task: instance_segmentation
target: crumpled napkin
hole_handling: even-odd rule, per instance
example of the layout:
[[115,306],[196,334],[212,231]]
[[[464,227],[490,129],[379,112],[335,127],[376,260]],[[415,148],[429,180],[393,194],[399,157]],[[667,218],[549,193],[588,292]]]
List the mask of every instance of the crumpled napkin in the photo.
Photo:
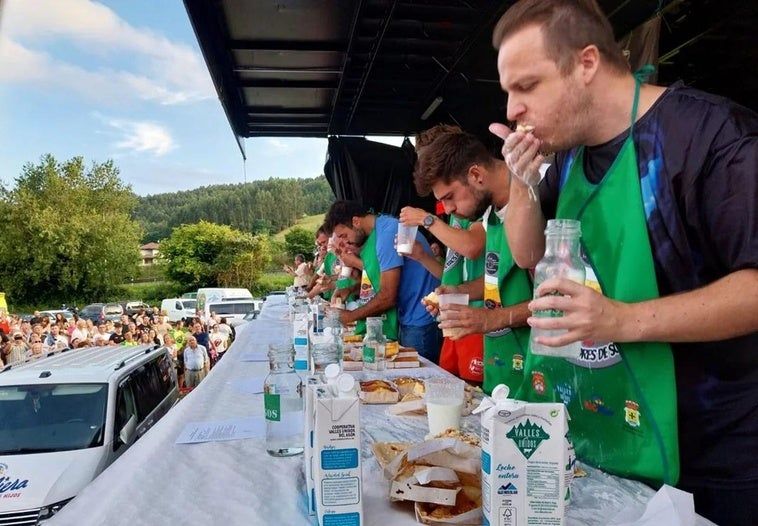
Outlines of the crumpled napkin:
[[668,485],[664,485],[648,502],[643,514],[639,517],[639,509],[625,509],[611,519],[608,526],[718,526],[695,513],[693,495]]

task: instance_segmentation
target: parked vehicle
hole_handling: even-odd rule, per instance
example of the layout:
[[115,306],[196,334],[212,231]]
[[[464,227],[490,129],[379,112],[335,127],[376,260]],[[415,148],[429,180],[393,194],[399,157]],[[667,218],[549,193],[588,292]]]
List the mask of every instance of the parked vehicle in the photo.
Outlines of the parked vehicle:
[[256,300],[251,299],[230,300],[208,303],[206,306],[209,312],[215,312],[219,318],[226,318],[227,324],[233,327],[245,323],[243,319],[248,312],[255,310]]
[[68,320],[72,320],[74,313],[66,309],[53,309],[51,310],[40,311],[40,316],[43,317],[47,316],[51,322],[55,321],[56,315],[61,314]]
[[167,316],[169,321],[174,322],[181,320],[187,321],[196,315],[196,308],[197,302],[195,299],[173,298],[163,299],[159,310]]
[[197,292],[190,292],[182,294],[181,298],[184,299],[196,299],[197,297]]
[[118,303],[94,303],[86,306],[79,311],[79,318],[91,320],[94,324],[103,323],[108,320],[114,321],[118,321],[124,312],[122,305]]
[[[209,303],[217,303],[230,301],[247,300],[253,301],[252,293],[248,289],[242,288],[199,288],[197,295],[197,304],[196,309],[203,312],[206,318],[215,310],[209,308]],[[260,310],[261,300],[254,300],[255,305],[248,310],[254,310],[256,305],[259,311]],[[241,312],[242,316],[248,311]]]
[[143,345],[132,347],[110,346],[67,351],[20,365],[6,366],[0,373],[0,479],[3,491],[0,500],[0,517],[3,523],[33,525],[50,518],[151,428],[178,400],[177,378],[171,357],[165,347]]
[[146,315],[152,316],[154,313],[154,309],[147,304],[141,301],[129,301],[121,303],[123,309],[126,314],[132,317],[136,314],[142,309]]

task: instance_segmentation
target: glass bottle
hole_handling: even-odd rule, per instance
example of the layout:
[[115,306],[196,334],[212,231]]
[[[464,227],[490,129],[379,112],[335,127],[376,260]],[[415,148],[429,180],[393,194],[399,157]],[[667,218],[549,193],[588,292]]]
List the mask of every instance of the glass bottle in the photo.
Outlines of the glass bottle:
[[268,349],[270,371],[264,382],[264,403],[266,426],[266,450],[270,455],[280,457],[301,454],[304,450],[304,427],[303,382],[294,369],[295,351],[292,344],[272,345]]
[[[548,220],[546,231],[546,246],[544,256],[536,266],[534,278],[534,299],[538,297],[536,292],[539,285],[548,279],[557,277],[566,278],[581,284],[585,282],[585,268],[581,254],[580,242],[581,234],[581,221],[564,219]],[[552,356],[566,358],[579,358],[581,342],[579,341],[560,347],[551,347],[536,343],[535,338],[539,336],[552,337],[567,333],[566,329],[551,330],[531,328],[531,352],[537,355]],[[563,317],[563,311],[551,309],[533,312],[534,317]]]
[[386,340],[382,332],[383,326],[383,319],[380,317],[370,317],[366,319],[366,335],[363,340],[363,365],[364,369],[372,371],[384,371],[386,368],[385,356]]

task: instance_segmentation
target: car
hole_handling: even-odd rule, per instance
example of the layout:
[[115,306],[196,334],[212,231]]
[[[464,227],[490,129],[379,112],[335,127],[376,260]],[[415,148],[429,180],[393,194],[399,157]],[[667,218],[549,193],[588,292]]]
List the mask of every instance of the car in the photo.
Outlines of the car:
[[147,316],[152,316],[154,312],[154,309],[145,303],[141,301],[128,301],[126,302],[120,302],[125,313],[131,317],[132,317],[142,309]]
[[79,315],[80,319],[90,320],[95,324],[103,323],[108,320],[113,321],[119,321],[124,310],[120,303],[94,303],[86,306],[80,310]]
[[44,317],[47,316],[51,322],[55,320],[57,314],[63,314],[66,320],[72,320],[74,313],[68,310],[62,309],[50,309],[48,310],[40,311],[40,317]]
[[118,458],[172,408],[179,396],[176,373],[171,356],[166,347],[141,345],[132,347],[110,346],[64,351],[44,358],[0,369],[0,418],[2,433],[0,444],[0,487],[4,498],[0,498],[0,523],[38,525],[52,517],[90,482]]

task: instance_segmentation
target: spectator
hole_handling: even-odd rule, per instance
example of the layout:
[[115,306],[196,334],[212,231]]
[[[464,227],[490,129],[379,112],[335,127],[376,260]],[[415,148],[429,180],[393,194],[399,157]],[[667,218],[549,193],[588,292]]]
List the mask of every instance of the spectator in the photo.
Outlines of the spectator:
[[307,287],[310,273],[310,270],[306,262],[304,255],[299,254],[295,256],[295,267],[288,265],[283,266],[284,270],[294,278],[293,283],[295,287]]
[[186,387],[195,388],[205,378],[207,370],[210,368],[210,359],[208,355],[207,350],[204,346],[198,344],[197,340],[194,335],[189,335],[186,339],[187,346],[184,351],[185,383]]
[[51,326],[50,334],[48,334],[44,341],[44,353],[48,354],[68,347],[69,343],[68,337],[61,333],[60,327],[56,324]]
[[109,338],[109,343],[113,345],[120,345],[124,340],[123,329],[123,325],[120,321],[114,322],[114,330],[111,334]]
[[5,364],[12,364],[25,361],[26,354],[30,347],[25,343],[24,336],[21,332],[14,333],[12,342],[10,342],[5,351],[5,355],[4,360]]

